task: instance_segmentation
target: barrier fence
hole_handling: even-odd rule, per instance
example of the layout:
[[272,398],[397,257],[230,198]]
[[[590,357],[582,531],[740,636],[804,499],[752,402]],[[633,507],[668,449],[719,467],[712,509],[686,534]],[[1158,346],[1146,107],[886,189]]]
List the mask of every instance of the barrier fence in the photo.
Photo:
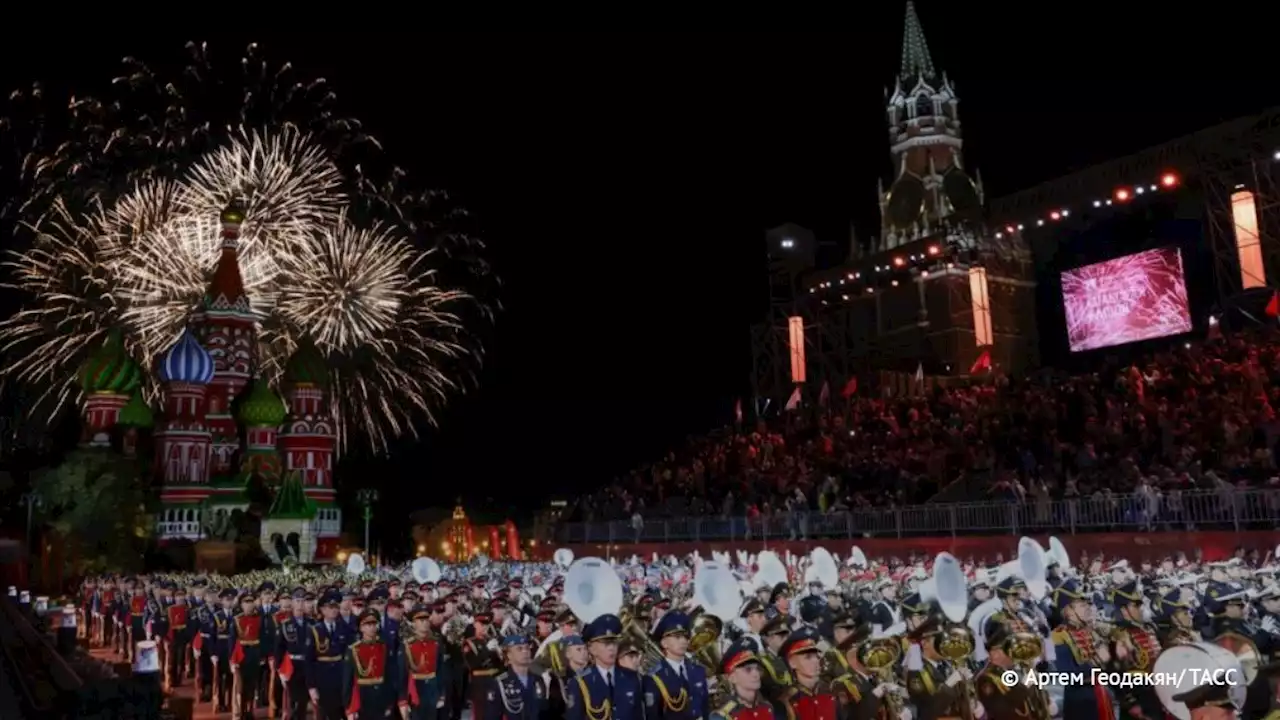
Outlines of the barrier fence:
[[877,538],[1039,533],[1050,532],[1059,534],[1213,530],[1226,531],[1271,530],[1280,525],[1280,490],[1227,490],[1174,493],[1154,497],[1132,494],[1047,501],[1009,502],[939,503],[911,506],[777,514],[755,518],[718,516],[654,519],[605,521],[566,523],[557,528],[556,538],[559,543],[652,543],[712,540],[784,540]]

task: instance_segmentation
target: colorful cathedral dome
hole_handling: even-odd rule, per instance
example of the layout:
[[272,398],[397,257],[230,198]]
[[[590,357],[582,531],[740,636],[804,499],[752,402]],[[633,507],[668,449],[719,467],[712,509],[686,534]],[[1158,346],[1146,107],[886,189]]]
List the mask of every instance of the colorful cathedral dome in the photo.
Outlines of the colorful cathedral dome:
[[129,355],[125,348],[122,333],[118,330],[111,330],[102,346],[89,355],[82,365],[78,374],[81,387],[86,394],[129,394],[139,387],[142,381],[142,369]]
[[161,359],[159,370],[159,378],[166,383],[208,384],[212,380],[214,373],[214,363],[211,355],[200,343],[190,329],[186,329],[180,338]]
[[152,410],[142,397],[141,393],[135,392],[129,402],[121,409],[116,424],[123,426],[142,429],[152,428],[154,421],[154,416]]
[[296,387],[312,387],[323,388],[327,387],[329,380],[328,366],[324,357],[317,347],[308,339],[304,338],[287,362],[284,375],[285,383]]
[[237,413],[237,420],[246,427],[277,427],[283,423],[287,415],[287,409],[283,401],[271,388],[266,380],[260,378],[255,380],[247,395],[241,400]]

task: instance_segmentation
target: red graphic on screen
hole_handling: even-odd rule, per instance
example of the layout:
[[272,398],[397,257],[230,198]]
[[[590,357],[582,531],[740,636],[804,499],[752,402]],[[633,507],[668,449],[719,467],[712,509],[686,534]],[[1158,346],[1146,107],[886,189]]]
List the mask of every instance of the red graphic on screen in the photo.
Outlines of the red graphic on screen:
[[1061,276],[1070,349],[1074,352],[1089,350],[1188,332],[1192,327],[1180,251],[1176,248],[1162,248],[1142,252],[1065,272]]

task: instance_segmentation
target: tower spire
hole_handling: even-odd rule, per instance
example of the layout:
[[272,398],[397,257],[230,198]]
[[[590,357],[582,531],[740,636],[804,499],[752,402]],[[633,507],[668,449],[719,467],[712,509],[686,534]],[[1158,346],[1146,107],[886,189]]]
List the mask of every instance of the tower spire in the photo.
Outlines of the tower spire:
[[908,0],[906,6],[901,63],[899,75],[903,81],[910,81],[919,78],[934,78],[936,74],[921,25],[912,0]]

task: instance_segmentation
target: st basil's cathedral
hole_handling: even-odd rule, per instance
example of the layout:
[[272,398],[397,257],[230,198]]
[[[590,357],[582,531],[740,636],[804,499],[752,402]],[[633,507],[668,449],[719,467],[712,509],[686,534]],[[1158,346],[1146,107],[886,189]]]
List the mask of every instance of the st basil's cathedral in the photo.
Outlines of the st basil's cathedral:
[[261,548],[275,563],[291,556],[301,563],[323,562],[336,556],[342,518],[334,483],[336,423],[331,410],[329,374],[325,359],[312,343],[302,343],[287,362],[279,392],[257,374],[256,356],[258,323],[243,284],[237,252],[243,213],[233,207],[221,213],[221,252],[205,295],[176,342],[160,357],[154,370],[160,388],[161,406],[157,414],[141,395],[145,370],[127,353],[121,333],[114,331],[83,365],[78,376],[85,400],[82,445],[106,448],[119,436],[124,453],[136,454],[140,432],[151,431],[155,454],[152,473],[161,490],[156,532],[160,544],[206,539],[206,527],[223,526],[249,512],[252,492],[259,487],[273,494],[270,505],[261,519]]

